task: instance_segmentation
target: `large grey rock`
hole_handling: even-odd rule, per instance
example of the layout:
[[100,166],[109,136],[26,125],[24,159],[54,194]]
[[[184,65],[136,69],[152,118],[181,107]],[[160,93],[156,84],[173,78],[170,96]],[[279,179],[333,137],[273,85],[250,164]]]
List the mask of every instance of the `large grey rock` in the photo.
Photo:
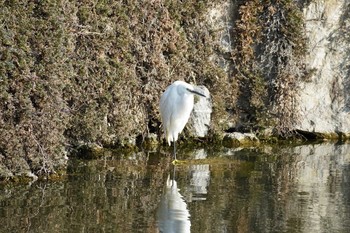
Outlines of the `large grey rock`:
[[210,122],[212,110],[212,104],[209,91],[206,87],[202,86],[198,86],[198,88],[207,98],[195,96],[195,102],[194,107],[189,120],[188,127],[192,135],[196,137],[203,137],[207,136],[210,126]]
[[350,135],[350,78],[349,74],[350,60],[349,37],[350,39],[350,22],[349,18],[350,4],[347,0],[333,1],[317,0],[311,2],[304,10],[305,23],[306,31],[305,31],[308,42],[308,55],[306,59],[307,68],[314,70],[310,80],[300,84],[300,94],[298,100],[300,118],[300,122],[297,126],[298,129],[309,132],[333,134],[334,133],[342,133],[348,136]]
[[[350,137],[350,1],[346,0],[314,0],[312,1],[301,1],[304,7],[303,12],[304,16],[305,34],[307,41],[307,55],[305,59],[306,69],[312,71],[310,77],[306,80],[301,80],[298,87],[299,92],[296,98],[295,110],[299,120],[295,126],[295,129],[318,134],[327,134],[330,136],[336,136],[340,135]],[[227,0],[213,5],[208,10],[206,19],[203,23],[214,32],[217,39],[217,46],[222,53],[214,53],[208,58],[213,62],[219,66],[229,75],[233,65],[232,61],[222,54],[231,52],[235,35],[231,33],[233,27],[238,4],[234,1]]]
[[[234,23],[233,19],[234,3],[228,0],[227,1],[223,1],[219,4],[213,5],[208,11],[205,22],[207,27],[212,31],[216,31],[217,41],[217,45],[223,53],[230,53],[232,49],[233,38],[231,38],[231,33]],[[231,66],[233,65],[231,60],[224,57],[222,53],[214,53],[208,58],[213,62],[222,68],[225,72],[229,73],[232,68]]]

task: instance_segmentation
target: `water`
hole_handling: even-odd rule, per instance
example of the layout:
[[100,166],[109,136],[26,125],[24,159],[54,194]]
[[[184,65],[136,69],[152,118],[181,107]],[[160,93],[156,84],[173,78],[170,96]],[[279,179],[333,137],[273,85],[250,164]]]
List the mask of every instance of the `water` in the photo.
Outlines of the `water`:
[[36,182],[30,185],[0,186],[0,232],[161,232],[212,232],[347,232],[350,227],[350,145],[321,144],[290,147],[251,149],[222,149],[217,151],[201,149],[191,151],[179,150],[179,157],[188,163],[173,166],[169,157],[163,152],[138,153],[131,156],[121,156],[115,153],[102,160],[70,160],[67,177],[64,181],[50,182]]

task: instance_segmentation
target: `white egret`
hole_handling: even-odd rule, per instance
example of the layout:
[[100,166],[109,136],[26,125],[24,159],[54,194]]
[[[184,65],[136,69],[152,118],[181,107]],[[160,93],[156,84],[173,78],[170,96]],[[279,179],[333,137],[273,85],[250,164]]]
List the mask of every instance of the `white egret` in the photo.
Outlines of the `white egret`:
[[160,101],[160,108],[161,118],[166,139],[170,147],[172,141],[174,146],[174,161],[176,161],[176,143],[178,136],[182,131],[187,123],[194,105],[194,96],[195,94],[203,97],[207,97],[205,95],[195,90],[197,88],[183,81],[176,81],[168,87],[162,95]]

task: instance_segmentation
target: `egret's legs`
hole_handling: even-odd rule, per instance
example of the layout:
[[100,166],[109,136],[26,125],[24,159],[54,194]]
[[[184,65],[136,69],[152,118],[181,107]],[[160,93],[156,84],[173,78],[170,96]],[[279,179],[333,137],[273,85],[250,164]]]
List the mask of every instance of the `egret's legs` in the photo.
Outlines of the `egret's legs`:
[[176,142],[173,142],[174,144],[173,150],[174,148],[173,152],[174,156],[174,160],[172,162],[173,166],[174,165],[184,164],[185,162],[186,161],[177,160],[176,151]]
[[173,144],[174,144],[173,151],[174,157],[174,161],[178,160],[176,158],[176,141],[174,141]]
[[176,153],[176,142],[172,142],[174,143],[174,149],[173,153],[174,155],[174,159],[172,163],[174,165],[183,164],[184,162],[185,161],[177,160]]

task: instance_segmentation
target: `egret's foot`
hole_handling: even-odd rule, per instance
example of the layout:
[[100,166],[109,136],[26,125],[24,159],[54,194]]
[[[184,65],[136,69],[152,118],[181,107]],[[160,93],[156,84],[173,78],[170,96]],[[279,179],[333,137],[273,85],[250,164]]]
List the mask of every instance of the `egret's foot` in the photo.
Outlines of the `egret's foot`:
[[174,165],[178,165],[186,163],[186,161],[178,160],[176,159],[172,161],[173,166]]

